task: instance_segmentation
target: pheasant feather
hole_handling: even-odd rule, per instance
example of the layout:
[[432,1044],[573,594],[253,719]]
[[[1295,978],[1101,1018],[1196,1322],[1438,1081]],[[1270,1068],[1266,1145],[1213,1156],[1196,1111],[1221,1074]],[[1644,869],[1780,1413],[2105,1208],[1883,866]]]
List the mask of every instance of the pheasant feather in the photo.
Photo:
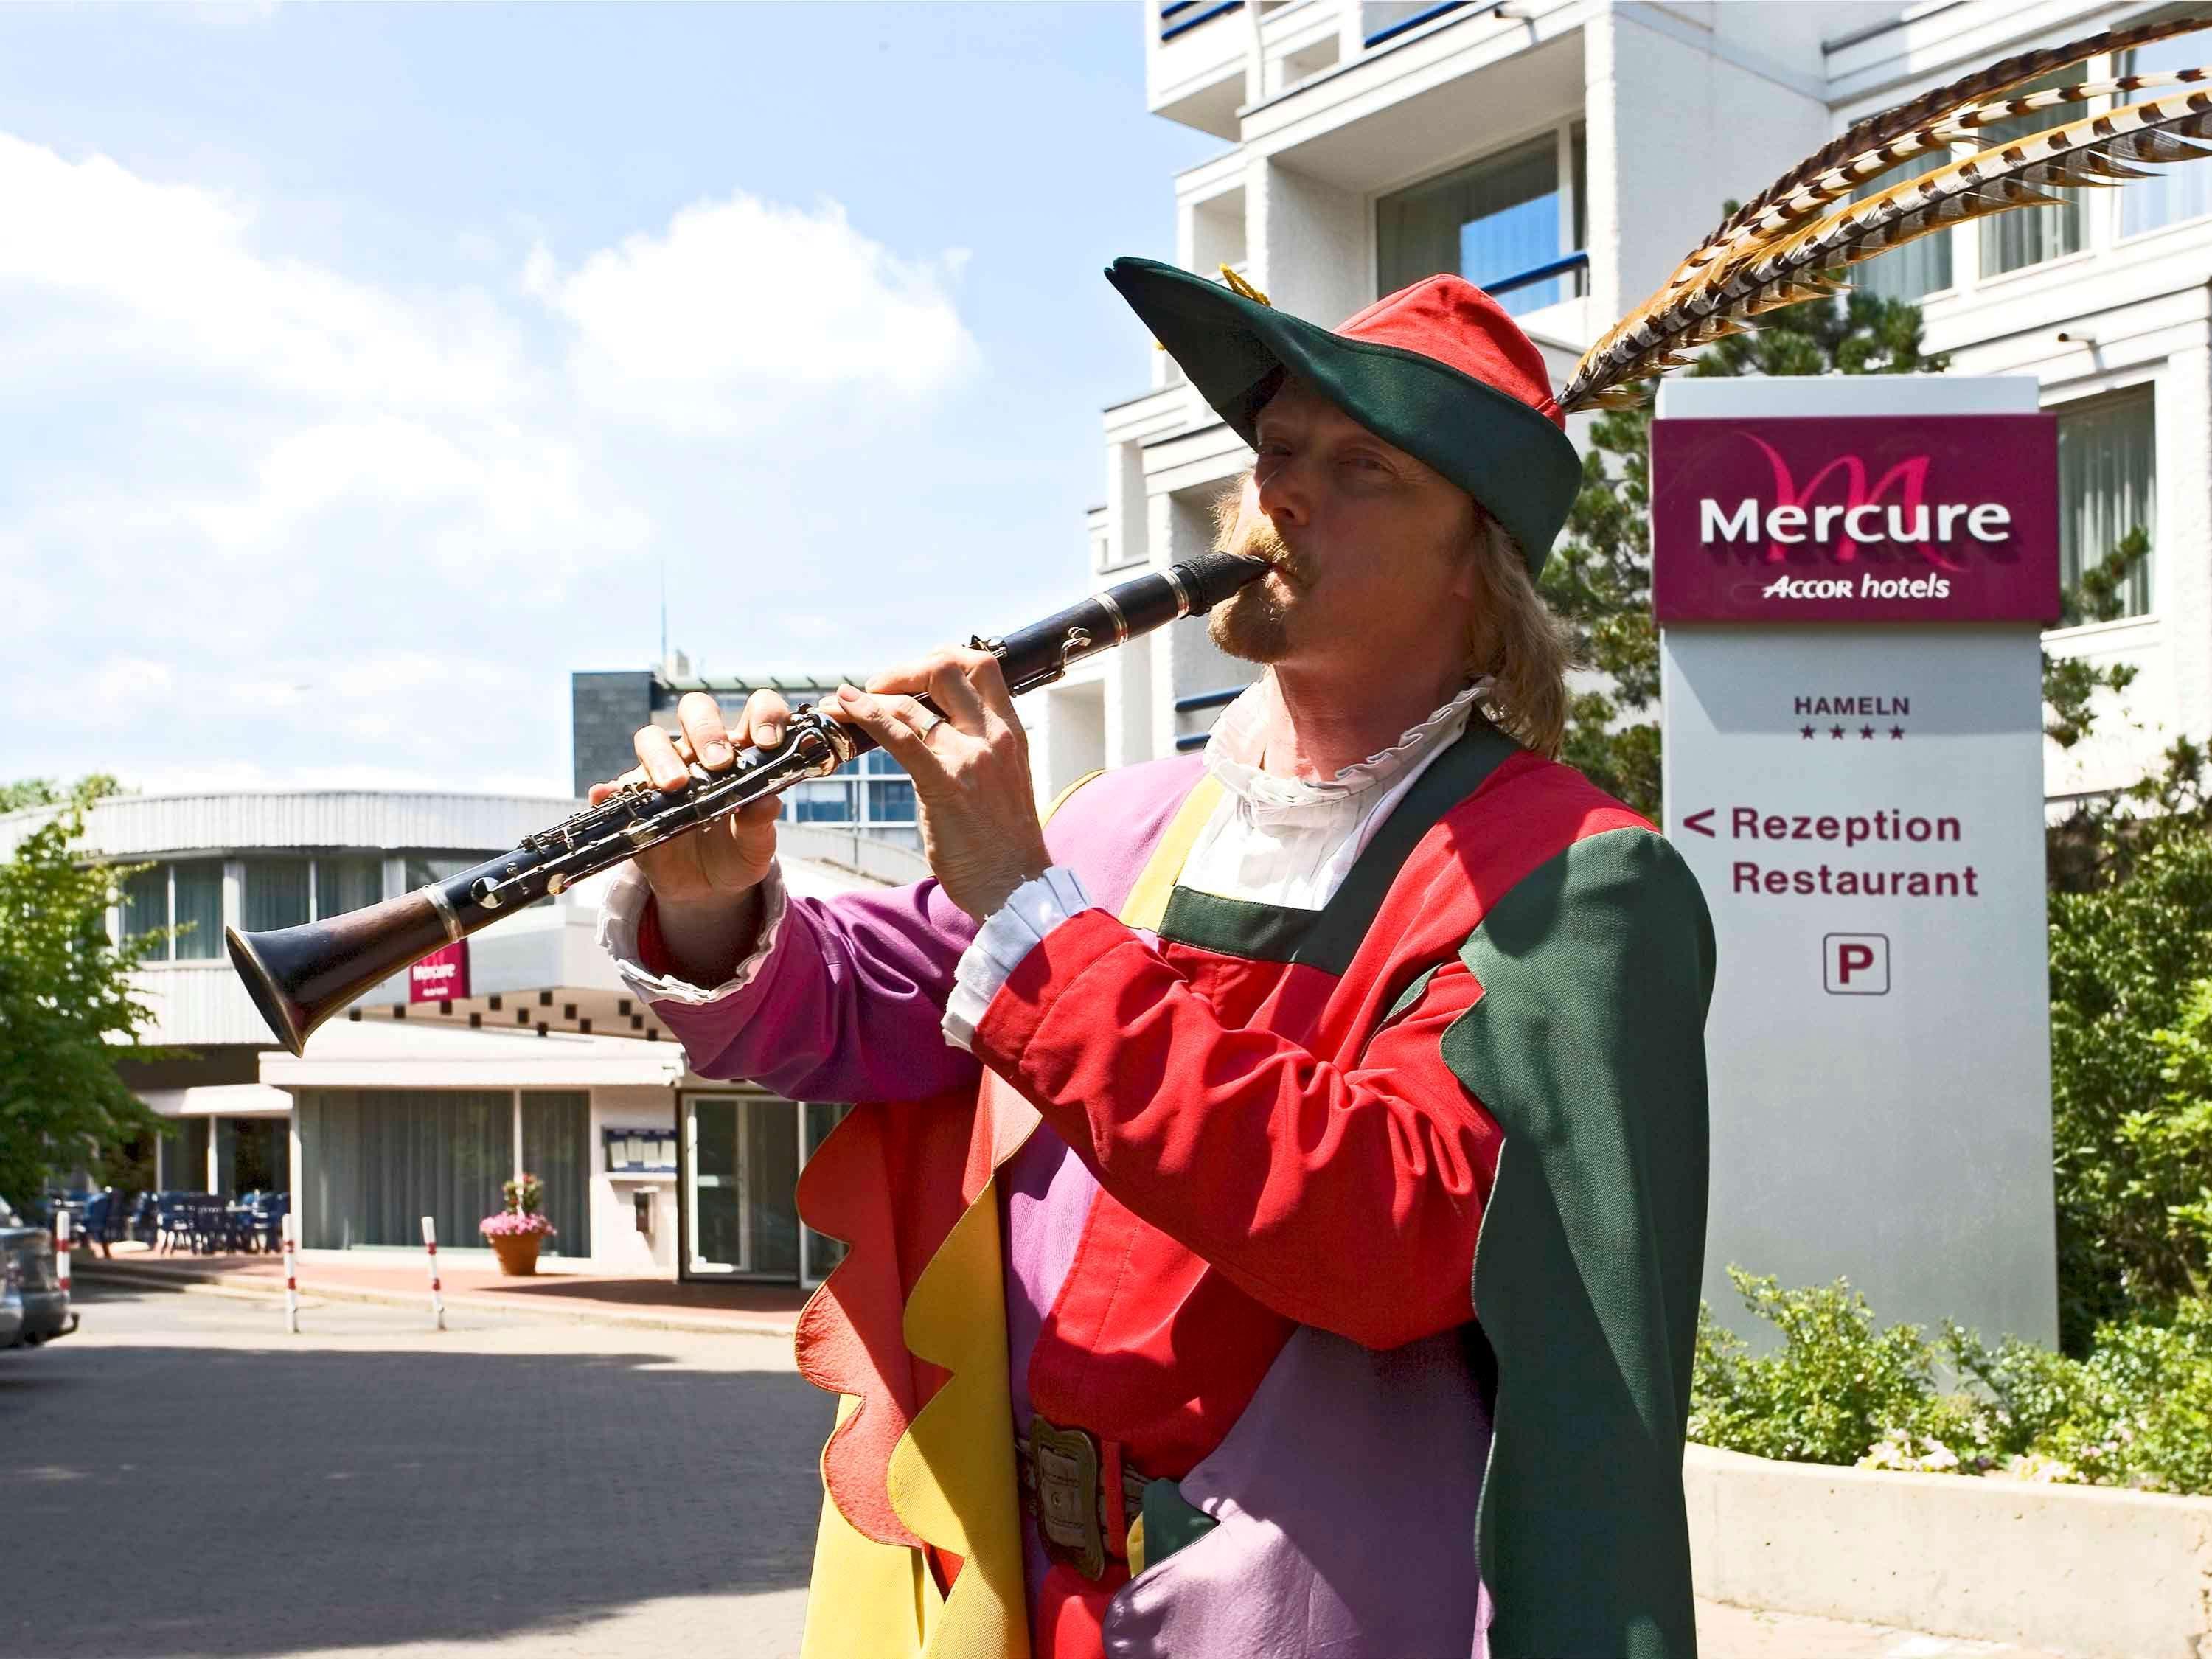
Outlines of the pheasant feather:
[[[2212,83],[2212,70],[2194,69],[2122,76],[2004,97],[1993,96],[2055,67],[2206,27],[2212,18],[2198,15],[2117,29],[2008,60],[1858,123],[1735,212],[1684,260],[1657,292],[1612,328],[1584,355],[1559,402],[1567,411],[1635,402],[1636,383],[1680,365],[1683,351],[1747,329],[1762,312],[1839,292],[1843,270],[1926,234],[2015,208],[2057,204],[2048,189],[2115,185],[2150,175],[2145,167],[2212,155],[2193,140],[2212,138],[2212,91],[2179,90],[1984,149],[1987,127],[2093,100]],[[1937,151],[1951,154],[1951,161],[1856,203],[1850,193],[1902,163]]]
[[1891,108],[1863,118],[1741,207],[1700,247],[1707,246],[1762,211],[1771,203],[1853,157],[1878,151],[1923,127],[1936,124],[1948,115],[2024,82],[2097,55],[2112,53],[2205,27],[2212,16],[2185,15],[2107,30],[2057,46],[2020,53]]

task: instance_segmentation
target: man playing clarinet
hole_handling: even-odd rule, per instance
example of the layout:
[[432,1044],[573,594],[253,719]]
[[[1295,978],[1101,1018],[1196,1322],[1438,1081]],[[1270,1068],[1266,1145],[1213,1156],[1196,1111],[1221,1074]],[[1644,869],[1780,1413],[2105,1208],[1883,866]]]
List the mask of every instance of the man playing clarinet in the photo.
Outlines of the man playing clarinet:
[[[850,1250],[799,1321],[800,1369],[841,1399],[829,1445],[806,1641],[809,1656],[1678,1653],[1695,1647],[1680,1463],[1703,1250],[1707,1149],[1702,1023],[1714,972],[1712,935],[1694,881],[1654,827],[1559,763],[1568,656],[1534,584],[1582,477],[1539,352],[1493,300],[1455,276],[1425,279],[1329,331],[1169,266],[1123,258],[1108,276],[1256,459],[1222,516],[1221,545],[1273,565],[1211,616],[1215,642],[1265,672],[1224,714],[1204,751],[1097,775],[1065,796],[1040,829],[1021,723],[988,651],[941,649],[826,705],[887,747],[914,780],[932,881],[820,902],[790,897],[776,875],[773,799],[652,851],[616,881],[604,908],[605,942],[706,1076],[750,1079],[790,1098],[859,1103],[802,1176],[801,1212]],[[762,690],[729,730],[709,696],[684,699],[680,735],[638,733],[641,774],[665,789],[781,737],[789,710]]]

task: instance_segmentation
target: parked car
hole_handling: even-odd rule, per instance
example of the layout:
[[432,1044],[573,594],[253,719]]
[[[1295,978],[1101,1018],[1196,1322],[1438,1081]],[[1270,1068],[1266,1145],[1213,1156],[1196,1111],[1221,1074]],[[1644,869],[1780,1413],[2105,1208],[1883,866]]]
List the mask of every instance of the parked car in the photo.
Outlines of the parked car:
[[20,1304],[18,1330],[11,1339],[4,1334],[4,1316],[0,1315],[0,1346],[20,1343],[36,1345],[76,1331],[79,1317],[70,1308],[69,1293],[61,1286],[56,1269],[54,1239],[46,1228],[27,1224],[0,1199],[0,1259],[6,1262],[5,1277],[15,1288]]
[[23,1322],[20,1283],[21,1269],[14,1257],[10,1255],[0,1266],[0,1350],[14,1346],[21,1342]]

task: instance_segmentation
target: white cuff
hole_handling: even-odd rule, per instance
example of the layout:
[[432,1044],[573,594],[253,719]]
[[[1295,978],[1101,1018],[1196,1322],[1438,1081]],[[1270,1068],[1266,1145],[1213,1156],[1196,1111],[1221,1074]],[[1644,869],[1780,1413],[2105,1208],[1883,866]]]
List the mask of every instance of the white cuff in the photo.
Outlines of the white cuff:
[[757,947],[736,966],[729,978],[713,988],[702,988],[670,975],[653,974],[639,958],[638,928],[652,891],[641,872],[633,864],[623,867],[611,882],[602,899],[597,932],[599,945],[609,953],[624,981],[643,999],[700,1006],[720,1001],[747,987],[759,974],[779,939],[788,906],[787,894],[778,865],[772,862],[760,885],[764,908]]
[[1017,966],[1051,930],[1093,903],[1073,870],[1056,866],[1018,887],[985,922],[959,959],[941,1028],[948,1043],[971,1050],[975,1030],[991,1002]]

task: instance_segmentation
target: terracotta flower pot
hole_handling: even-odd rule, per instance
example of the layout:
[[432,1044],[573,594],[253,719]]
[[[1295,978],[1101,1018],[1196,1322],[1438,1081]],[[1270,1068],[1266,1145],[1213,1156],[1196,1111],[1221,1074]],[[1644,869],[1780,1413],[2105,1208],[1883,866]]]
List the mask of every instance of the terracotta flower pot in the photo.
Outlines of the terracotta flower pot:
[[489,1241],[497,1257],[502,1275],[517,1276],[534,1275],[544,1237],[541,1233],[532,1232],[525,1234],[492,1236]]

